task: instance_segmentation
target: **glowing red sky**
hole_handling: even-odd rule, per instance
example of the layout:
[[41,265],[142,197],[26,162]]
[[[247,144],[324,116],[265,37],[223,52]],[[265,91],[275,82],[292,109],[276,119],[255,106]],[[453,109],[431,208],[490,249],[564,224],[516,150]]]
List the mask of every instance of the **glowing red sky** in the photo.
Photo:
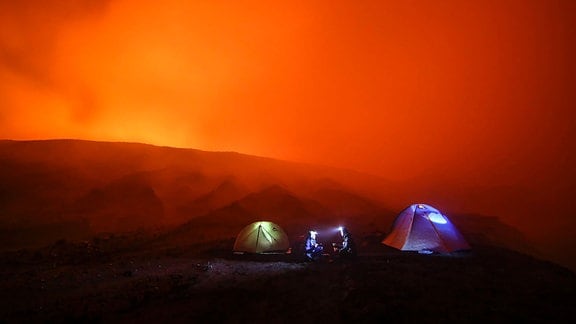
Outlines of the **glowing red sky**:
[[576,1],[487,0],[477,1],[256,1],[114,0],[18,1],[0,0],[0,139],[71,138],[136,141],[171,146],[231,151],[358,169],[398,180],[430,172],[493,184],[525,181],[527,175],[542,178],[539,184],[553,182],[572,170],[576,99]]

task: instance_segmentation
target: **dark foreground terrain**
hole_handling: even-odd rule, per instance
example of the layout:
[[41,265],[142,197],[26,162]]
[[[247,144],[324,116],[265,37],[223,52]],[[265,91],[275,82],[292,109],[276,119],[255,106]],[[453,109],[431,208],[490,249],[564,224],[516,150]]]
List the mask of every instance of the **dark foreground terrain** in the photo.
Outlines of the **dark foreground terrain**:
[[490,247],[476,247],[473,251],[447,255],[423,255],[399,252],[382,248],[365,251],[354,261],[327,259],[317,263],[308,263],[293,255],[276,255],[258,256],[234,255],[229,252],[233,241],[227,240],[201,246],[174,247],[156,246],[152,244],[126,245],[109,239],[80,243],[59,242],[47,248],[6,253],[1,255],[0,282],[0,322],[10,323],[31,322],[245,322],[255,323],[269,322],[453,322],[474,321],[575,322],[576,278],[573,272],[562,267],[511,251]]

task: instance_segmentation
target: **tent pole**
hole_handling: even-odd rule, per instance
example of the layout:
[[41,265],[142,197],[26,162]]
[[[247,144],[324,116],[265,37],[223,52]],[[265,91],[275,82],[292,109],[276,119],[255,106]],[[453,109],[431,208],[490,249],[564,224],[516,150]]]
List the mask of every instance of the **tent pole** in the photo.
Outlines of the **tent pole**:
[[258,246],[260,233],[262,226],[263,225],[259,224],[258,229],[257,235],[256,242],[255,250],[258,251]]
[[269,235],[272,240],[277,241],[277,240],[268,230],[264,229],[263,228],[263,232],[265,232]]
[[408,229],[407,235],[404,239],[404,244],[403,242],[402,248],[404,248],[405,247],[407,242],[410,238],[410,235],[412,231],[414,220],[417,214],[417,211],[418,207],[416,206],[412,212],[412,216],[410,220],[410,223]]

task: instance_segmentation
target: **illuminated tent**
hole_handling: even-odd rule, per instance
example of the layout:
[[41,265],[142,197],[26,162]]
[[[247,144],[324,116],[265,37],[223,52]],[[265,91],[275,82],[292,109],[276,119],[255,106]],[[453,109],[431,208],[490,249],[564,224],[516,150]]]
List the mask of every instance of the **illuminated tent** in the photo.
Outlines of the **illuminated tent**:
[[469,245],[457,229],[446,216],[441,214],[438,210],[428,205],[422,204],[413,204],[401,212],[397,217],[392,227],[392,231],[381,243],[405,251],[410,251],[448,253],[459,250],[465,250],[470,249]]
[[287,235],[277,224],[266,221],[257,221],[243,228],[237,236],[233,249],[234,252],[260,253],[281,252],[286,252],[289,247],[289,243]]

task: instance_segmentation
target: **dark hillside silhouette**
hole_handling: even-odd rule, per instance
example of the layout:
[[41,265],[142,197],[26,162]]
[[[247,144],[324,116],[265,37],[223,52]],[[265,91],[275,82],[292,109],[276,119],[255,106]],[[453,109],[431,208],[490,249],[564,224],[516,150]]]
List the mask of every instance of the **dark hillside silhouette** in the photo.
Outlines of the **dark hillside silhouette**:
[[[0,226],[4,250],[49,244],[59,239],[87,239],[100,233],[117,233],[144,230],[172,230],[184,224],[198,232],[199,237],[223,238],[233,236],[235,232],[251,221],[266,219],[280,223],[296,237],[309,228],[345,224],[362,236],[382,236],[388,231],[397,213],[411,203],[426,202],[435,206],[452,218],[466,235],[479,244],[497,245],[572,264],[573,259],[567,245],[573,238],[568,227],[553,228],[557,234],[534,236],[534,232],[524,228],[546,228],[545,217],[554,217],[563,211],[561,207],[548,211],[535,193],[510,187],[477,188],[457,183],[443,183],[433,177],[400,183],[395,183],[373,176],[351,171],[250,156],[231,152],[209,152],[130,143],[113,143],[71,140],[50,140],[46,141],[0,141]],[[522,218],[522,227],[510,225]],[[210,232],[204,227],[210,224]],[[500,213],[489,213],[490,209]]]

